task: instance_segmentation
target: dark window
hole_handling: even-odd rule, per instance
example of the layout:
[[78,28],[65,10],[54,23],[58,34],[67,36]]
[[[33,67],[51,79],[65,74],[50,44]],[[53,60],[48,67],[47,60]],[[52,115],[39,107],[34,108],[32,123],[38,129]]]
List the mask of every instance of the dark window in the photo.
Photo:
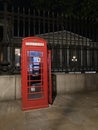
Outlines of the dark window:
[[1,0],[0,2],[0,9],[1,11],[4,10],[4,4]]
[[20,50],[21,52],[20,48],[15,48],[15,67],[20,67]]
[[0,41],[4,40],[3,39],[3,26],[0,26]]

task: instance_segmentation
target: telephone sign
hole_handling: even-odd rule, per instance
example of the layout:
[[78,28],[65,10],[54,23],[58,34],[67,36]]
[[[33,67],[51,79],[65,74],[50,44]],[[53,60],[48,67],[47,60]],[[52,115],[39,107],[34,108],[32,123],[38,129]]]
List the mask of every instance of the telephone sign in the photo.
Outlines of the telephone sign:
[[[46,107],[49,105],[49,100],[52,100],[52,91],[49,87],[51,87],[50,83],[49,82],[51,81],[48,75],[52,72],[49,71],[51,71],[49,67],[49,62],[48,55],[50,54],[47,49],[47,42],[43,39],[36,37],[27,37],[22,40],[22,53],[21,64],[22,72],[21,70],[22,80],[22,109],[25,110],[37,108]],[[51,90],[51,92],[49,91]]]

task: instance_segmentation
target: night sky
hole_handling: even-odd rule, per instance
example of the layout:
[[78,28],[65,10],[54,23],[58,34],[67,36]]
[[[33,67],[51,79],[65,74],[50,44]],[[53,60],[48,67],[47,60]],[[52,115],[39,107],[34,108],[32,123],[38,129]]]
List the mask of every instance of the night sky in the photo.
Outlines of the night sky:
[[[97,22],[98,20],[98,0],[82,0],[84,1],[78,0],[5,0],[8,1],[9,5],[12,5],[17,8],[18,7],[25,7],[35,9],[50,11],[63,12],[68,15],[74,15],[78,16],[91,17],[97,18]],[[2,4],[0,2],[0,8],[2,8]],[[5,2],[4,1],[4,0],[0,0],[1,1]]]
[[13,3],[15,7],[15,5],[18,6],[23,6],[27,7],[31,6],[32,2],[31,0],[13,0],[12,5]]

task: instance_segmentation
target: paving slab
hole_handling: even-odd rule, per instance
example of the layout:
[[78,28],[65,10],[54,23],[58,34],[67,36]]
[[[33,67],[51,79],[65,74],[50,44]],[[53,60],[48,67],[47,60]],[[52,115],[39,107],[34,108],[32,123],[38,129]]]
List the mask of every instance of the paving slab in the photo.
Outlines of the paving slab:
[[0,130],[66,130],[98,130],[98,91],[94,92],[86,93],[84,93],[60,95],[56,97],[53,103],[53,105],[51,105],[47,108],[37,109],[26,111],[22,111],[21,108],[21,100],[9,101],[4,102],[0,102]]

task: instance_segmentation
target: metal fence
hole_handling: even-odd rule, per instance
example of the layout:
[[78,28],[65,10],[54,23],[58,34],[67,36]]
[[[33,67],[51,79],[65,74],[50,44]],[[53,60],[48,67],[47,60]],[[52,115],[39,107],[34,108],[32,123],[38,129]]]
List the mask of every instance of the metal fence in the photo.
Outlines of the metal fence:
[[[15,48],[21,48],[21,40],[23,37],[32,36],[38,36],[43,38],[47,40],[48,44],[48,48],[51,49],[52,53],[52,71],[55,72],[75,72],[96,71],[97,73],[98,67],[98,25],[97,21],[93,18],[77,17],[70,16],[70,17],[62,13],[62,14],[57,13],[53,12],[36,10],[24,8],[19,8],[12,7],[6,3],[5,2],[4,7],[4,8],[0,10],[0,19],[2,20],[0,24],[0,47],[1,51],[0,56],[0,69],[3,73],[8,71],[14,74],[15,70],[15,69],[19,71],[21,69],[17,69],[17,65],[15,63],[15,59],[17,59],[15,53]],[[18,56],[18,63],[20,59]],[[18,68],[20,67],[19,65]]]

